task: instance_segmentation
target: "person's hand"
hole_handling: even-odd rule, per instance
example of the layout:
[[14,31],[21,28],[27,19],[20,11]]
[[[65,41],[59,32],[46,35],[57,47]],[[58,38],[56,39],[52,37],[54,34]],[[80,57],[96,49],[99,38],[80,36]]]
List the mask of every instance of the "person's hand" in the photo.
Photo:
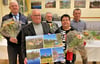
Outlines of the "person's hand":
[[15,43],[17,43],[17,39],[16,38],[10,37],[10,42]]
[[61,61],[61,63],[65,63],[65,61]]
[[24,59],[24,64],[27,64],[27,58]]

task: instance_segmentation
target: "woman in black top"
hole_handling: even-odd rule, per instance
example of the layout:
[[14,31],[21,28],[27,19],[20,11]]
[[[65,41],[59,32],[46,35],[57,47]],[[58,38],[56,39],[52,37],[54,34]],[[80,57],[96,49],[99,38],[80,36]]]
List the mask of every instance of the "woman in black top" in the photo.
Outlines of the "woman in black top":
[[[66,34],[69,32],[74,30],[70,25],[70,16],[67,14],[65,14],[61,16],[61,22],[62,26],[56,30],[56,33],[61,33],[62,37],[63,43],[65,43],[64,50],[65,51],[67,47],[66,40],[68,39],[66,37],[68,36]],[[74,60],[70,61],[66,59],[66,64],[74,64],[76,57],[76,55],[73,55],[73,59]],[[65,64],[62,62],[56,62],[53,64]],[[65,54],[65,58],[67,55],[68,54]]]

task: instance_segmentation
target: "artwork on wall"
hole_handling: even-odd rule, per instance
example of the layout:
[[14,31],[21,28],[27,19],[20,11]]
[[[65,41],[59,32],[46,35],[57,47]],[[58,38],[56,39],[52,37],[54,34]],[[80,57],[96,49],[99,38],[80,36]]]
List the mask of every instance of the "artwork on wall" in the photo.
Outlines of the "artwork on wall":
[[27,11],[28,11],[27,3],[26,0],[15,0],[18,2],[19,6],[19,11],[22,13],[26,12]]
[[90,8],[100,8],[100,0],[90,0]]
[[66,8],[70,8],[70,0],[60,0],[60,8],[62,9]]
[[31,0],[31,9],[41,9],[42,5],[41,7],[41,0]]
[[85,8],[86,4],[86,0],[74,0],[74,8]]
[[56,8],[56,0],[45,0],[45,8]]

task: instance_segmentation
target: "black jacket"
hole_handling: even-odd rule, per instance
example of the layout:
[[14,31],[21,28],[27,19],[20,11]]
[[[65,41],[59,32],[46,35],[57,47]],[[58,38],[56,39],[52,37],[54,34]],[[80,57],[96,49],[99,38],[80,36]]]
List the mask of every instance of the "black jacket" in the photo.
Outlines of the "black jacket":
[[[21,45],[22,49],[23,56],[25,59],[26,55],[26,42],[25,37],[28,36],[35,36],[36,35],[34,27],[32,23],[31,23],[27,25],[23,28],[22,29],[20,33],[19,32],[19,37],[21,37],[20,41],[21,39],[20,43],[21,41],[22,47]],[[44,22],[41,22],[43,30],[43,33],[46,34],[50,33],[50,28],[48,24]]]
[[[23,15],[24,14],[19,13],[19,21],[22,21],[24,23],[20,25],[22,25],[22,27],[26,25],[28,22],[27,18]],[[2,21],[1,28],[4,22],[5,21],[9,19],[13,18],[13,17],[12,13],[10,13],[8,14],[3,17],[2,16]],[[20,43],[16,44],[9,41],[9,37],[5,37],[7,40],[8,45],[14,46],[14,48],[17,44],[19,47]],[[21,39],[19,38],[17,37],[17,39]]]

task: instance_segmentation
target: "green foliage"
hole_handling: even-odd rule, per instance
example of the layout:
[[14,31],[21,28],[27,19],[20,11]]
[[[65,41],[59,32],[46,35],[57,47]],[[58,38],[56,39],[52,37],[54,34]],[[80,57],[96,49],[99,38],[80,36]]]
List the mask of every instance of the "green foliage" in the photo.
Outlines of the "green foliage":
[[95,38],[93,39],[100,40],[100,31],[90,31],[91,35]]

